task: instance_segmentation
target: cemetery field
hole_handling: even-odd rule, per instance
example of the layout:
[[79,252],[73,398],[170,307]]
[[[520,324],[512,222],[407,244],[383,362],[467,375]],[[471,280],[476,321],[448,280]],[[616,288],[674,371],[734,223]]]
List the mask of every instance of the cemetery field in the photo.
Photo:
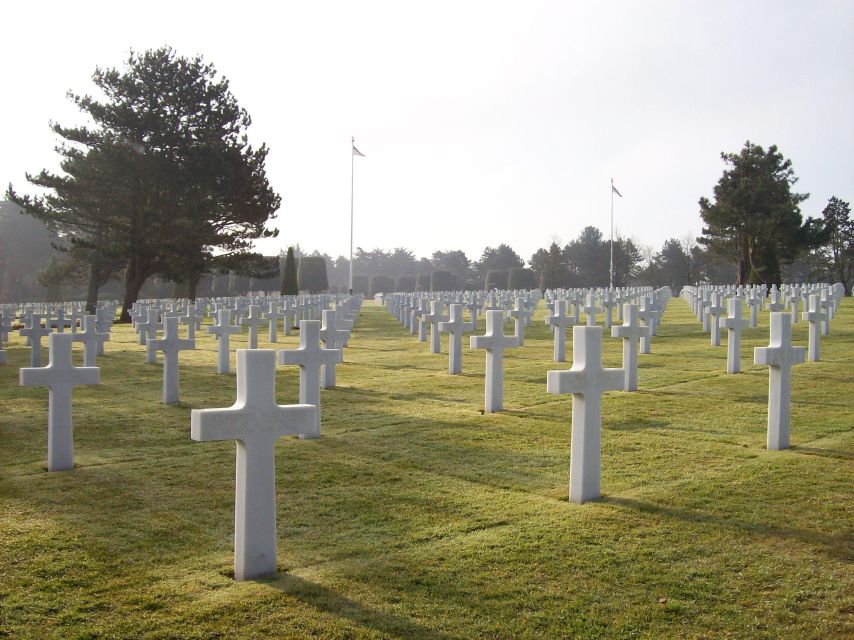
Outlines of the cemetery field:
[[[29,364],[29,350],[13,336],[0,376],[0,636],[19,638],[662,638],[854,638],[854,301],[846,298],[821,345],[822,361],[793,367],[791,450],[765,450],[768,367],[753,366],[753,347],[768,345],[768,314],[743,334],[741,374],[726,375],[726,337],[714,349],[684,300],[673,298],[649,354],[639,356],[639,392],[608,392],[602,402],[602,499],[582,505],[568,503],[571,397],[546,394],[546,371],[571,367],[571,336],[565,364],[552,362],[552,340],[541,301],[522,347],[505,354],[505,412],[483,415],[485,352],[471,350],[463,337],[463,374],[449,376],[446,334],[441,355],[433,355],[379,305],[366,301],[337,374],[338,387],[322,391],[322,437],[316,441],[282,438],[276,452],[279,575],[266,581],[233,581],[235,444],[190,441],[190,408],[227,407],[235,400],[235,375],[217,375],[214,338],[197,333],[197,351],[180,354],[181,405],[161,405],[162,366],[144,364],[144,351],[128,325],[115,325],[100,366],[102,385],[74,388],[75,471],[46,473],[47,389],[18,387],[18,368]],[[278,402],[296,403],[299,369],[278,367]],[[621,366],[621,340],[604,338],[604,366]],[[294,348],[296,334],[269,345],[264,331],[260,347]],[[795,344],[806,345],[807,323],[794,325]],[[82,346],[75,344],[75,363],[82,363]],[[246,332],[231,345],[246,346]]]

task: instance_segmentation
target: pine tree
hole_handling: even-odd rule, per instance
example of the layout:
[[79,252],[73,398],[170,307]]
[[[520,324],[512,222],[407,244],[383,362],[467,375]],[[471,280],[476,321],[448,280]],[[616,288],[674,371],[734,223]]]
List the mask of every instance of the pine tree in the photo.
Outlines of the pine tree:
[[76,238],[79,245],[91,249],[93,272],[106,268],[95,260],[121,258],[126,279],[122,318],[126,320],[144,282],[153,275],[188,283],[191,298],[201,275],[224,257],[248,256],[254,239],[276,235],[264,227],[279,206],[280,198],[271,188],[265,175],[266,146],[255,149],[248,144],[245,131],[252,121],[230,92],[228,81],[218,76],[214,68],[199,57],[186,60],[167,47],[139,54],[131,53],[124,70],[97,68],[92,81],[106,98],[103,102],[89,96],[70,95],[72,100],[95,124],[91,127],[68,128],[54,124],[53,130],[68,143],[59,147],[66,176],[42,172],[28,181],[53,191],[50,198],[17,199],[11,187],[9,195],[31,213],[55,224],[60,232]]
[[289,247],[287,253],[283,273],[281,289],[281,294],[287,296],[293,296],[298,294],[297,268],[294,253],[293,247]]
[[737,284],[756,283],[780,283],[780,262],[792,260],[814,241],[813,221],[803,222],[798,205],[809,196],[792,192],[792,187],[797,181],[790,160],[784,158],[773,145],[766,150],[748,141],[739,153],[722,153],[721,156],[728,167],[714,189],[714,204],[704,197],[699,202],[702,218],[706,226],[697,240],[712,252],[729,260],[737,267]]
[[851,295],[852,278],[854,277],[854,221],[850,216],[850,204],[834,196],[830,198],[827,205],[823,211],[822,215],[828,238],[827,254],[835,278],[844,285],[846,295]]

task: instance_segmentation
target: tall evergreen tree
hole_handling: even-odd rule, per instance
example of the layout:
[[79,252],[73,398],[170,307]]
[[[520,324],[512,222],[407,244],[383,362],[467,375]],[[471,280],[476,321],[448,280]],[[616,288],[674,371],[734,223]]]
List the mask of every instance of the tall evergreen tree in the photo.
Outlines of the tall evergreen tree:
[[[276,235],[264,227],[279,206],[280,198],[270,187],[265,174],[266,146],[255,149],[247,143],[246,130],[252,121],[230,92],[228,81],[219,77],[213,67],[199,58],[180,58],[171,48],[162,48],[141,54],[131,53],[123,70],[97,68],[92,81],[106,98],[103,102],[89,96],[70,95],[73,101],[95,124],[91,127],[68,128],[55,124],[52,129],[69,144],[58,147],[69,179],[43,172],[29,181],[55,191],[55,201],[33,199],[25,205],[30,212],[55,222],[62,232],[76,236],[81,246],[90,246],[93,257],[123,257],[125,288],[122,316],[125,320],[144,283],[152,274],[188,282],[191,298],[201,275],[225,256],[231,258],[247,255],[254,239]],[[99,237],[94,220],[106,221]]]
[[737,267],[737,284],[756,283],[780,283],[780,261],[791,261],[814,240],[813,224],[803,222],[799,206],[809,195],[793,193],[792,188],[797,181],[790,160],[784,158],[774,144],[766,150],[748,141],[739,153],[722,153],[721,157],[728,167],[714,189],[714,203],[703,197],[699,202],[701,215],[705,225],[698,240],[712,252],[729,260]]
[[552,242],[548,249],[549,250],[541,249],[532,257],[532,266],[534,266],[535,257],[539,273],[539,286],[541,290],[560,288],[564,288],[570,286],[570,274],[563,251],[556,242]]
[[844,285],[846,295],[851,295],[852,278],[854,278],[854,221],[850,216],[850,204],[834,196],[830,198],[827,205],[821,213],[827,234],[827,246],[826,253],[835,278]]
[[298,294],[297,268],[294,253],[293,247],[289,247],[286,256],[282,279],[281,295],[293,296]]

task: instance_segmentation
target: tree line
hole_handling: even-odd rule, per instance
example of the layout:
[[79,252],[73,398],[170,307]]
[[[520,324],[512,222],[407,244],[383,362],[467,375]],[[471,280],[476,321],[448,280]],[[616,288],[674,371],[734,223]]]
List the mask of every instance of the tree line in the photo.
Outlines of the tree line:
[[[0,300],[22,299],[41,286],[54,298],[61,285],[83,281],[88,310],[94,309],[100,291],[119,286],[123,319],[141,294],[157,282],[157,292],[184,296],[233,294],[254,288],[268,290],[346,290],[350,266],[347,257],[304,252],[296,244],[289,274],[287,254],[264,257],[252,249],[254,240],[275,237],[279,231],[270,227],[282,200],[266,178],[267,145],[251,146],[246,135],[252,119],[231,93],[228,81],[200,57],[186,59],[167,47],[140,53],[131,53],[122,69],[96,69],[92,79],[100,98],[68,93],[88,122],[77,127],[50,124],[59,139],[60,170],[26,175],[37,194],[21,194],[10,184],[0,220]],[[766,149],[748,141],[740,152],[720,154],[726,167],[710,198],[699,198],[699,210],[704,225],[698,239],[668,239],[658,252],[621,237],[613,242],[614,285],[651,284],[676,288],[695,282],[778,283],[782,281],[836,280],[843,283],[849,295],[854,274],[854,230],[849,203],[833,196],[819,216],[803,218],[801,207],[809,195],[793,191],[797,181],[792,164],[774,145]],[[379,289],[418,290],[441,288],[603,287],[609,284],[611,244],[596,227],[589,226],[566,245],[554,241],[525,260],[506,244],[485,248],[479,257],[471,258],[460,249],[442,249],[420,259],[404,246],[390,250],[357,248],[354,258],[354,289],[367,295]],[[42,229],[15,221],[12,204],[41,223]]]

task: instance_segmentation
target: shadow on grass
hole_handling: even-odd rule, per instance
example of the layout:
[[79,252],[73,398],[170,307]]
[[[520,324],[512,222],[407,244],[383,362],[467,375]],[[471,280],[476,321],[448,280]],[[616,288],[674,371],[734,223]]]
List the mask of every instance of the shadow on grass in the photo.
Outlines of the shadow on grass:
[[804,454],[835,459],[845,459],[854,460],[854,452],[837,450],[795,445],[791,447],[791,451]]
[[650,429],[673,429],[673,423],[661,420],[649,419],[635,417],[635,418],[617,421],[603,421],[603,429],[621,431],[636,431]]
[[848,562],[854,560],[854,539],[849,535],[829,535],[813,531],[805,531],[758,524],[754,524],[734,519],[728,519],[721,516],[651,503],[635,499],[616,496],[603,496],[598,502],[677,519],[687,522],[726,528],[734,529],[750,535],[771,536],[786,539],[792,539],[811,546],[820,545],[822,551],[830,557]]
[[449,640],[453,637],[438,632],[434,629],[423,626],[397,615],[379,612],[366,607],[330,589],[287,573],[280,573],[277,577],[262,582],[321,612],[335,616],[346,618],[359,625],[363,625],[382,633],[401,637]]

